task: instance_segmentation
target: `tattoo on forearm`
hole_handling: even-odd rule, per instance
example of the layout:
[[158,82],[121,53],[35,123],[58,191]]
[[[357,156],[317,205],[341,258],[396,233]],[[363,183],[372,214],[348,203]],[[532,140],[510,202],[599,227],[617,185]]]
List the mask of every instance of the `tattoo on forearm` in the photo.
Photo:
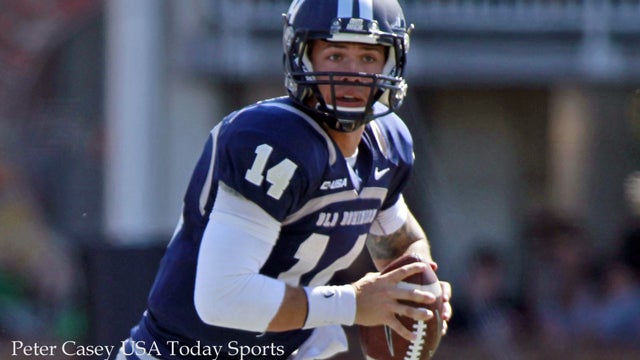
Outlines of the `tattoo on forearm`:
[[391,234],[379,236],[369,234],[366,243],[369,251],[373,259],[393,259],[397,257],[412,243],[416,241],[422,240],[426,241],[426,235],[413,216],[410,213],[407,220],[400,229]]

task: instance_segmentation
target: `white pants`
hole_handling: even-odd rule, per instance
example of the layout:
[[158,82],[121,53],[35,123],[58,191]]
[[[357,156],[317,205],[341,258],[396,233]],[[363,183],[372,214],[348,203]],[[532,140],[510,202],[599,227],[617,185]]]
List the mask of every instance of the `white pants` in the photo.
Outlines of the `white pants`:
[[334,355],[347,350],[348,348],[348,343],[346,335],[342,327],[338,325],[333,325],[315,328],[311,335],[288,359],[296,360],[326,359]]

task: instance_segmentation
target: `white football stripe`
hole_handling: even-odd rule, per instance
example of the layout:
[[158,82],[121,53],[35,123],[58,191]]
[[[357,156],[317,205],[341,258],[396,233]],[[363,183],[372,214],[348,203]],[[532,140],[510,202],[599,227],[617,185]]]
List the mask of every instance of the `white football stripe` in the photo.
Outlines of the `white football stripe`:
[[434,294],[435,297],[442,296],[442,288],[439,282],[434,283],[426,285],[422,285],[405,282],[399,282],[397,286],[402,289],[413,290],[415,289],[425,291]]

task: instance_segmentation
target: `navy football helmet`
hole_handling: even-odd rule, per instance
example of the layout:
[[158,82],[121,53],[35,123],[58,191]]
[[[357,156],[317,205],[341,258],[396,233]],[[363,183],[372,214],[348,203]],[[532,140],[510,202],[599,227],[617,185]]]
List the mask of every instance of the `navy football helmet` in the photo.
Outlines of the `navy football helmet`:
[[[349,132],[374,119],[395,111],[400,107],[406,95],[407,85],[403,76],[409,47],[409,36],[414,25],[407,25],[401,8],[397,0],[294,0],[285,16],[283,37],[285,84],[290,96],[301,106],[319,115],[320,119],[332,128],[340,131]],[[382,74],[338,72],[315,72],[307,54],[310,41],[317,39],[335,42],[350,42],[383,45],[389,47],[387,60]],[[335,107],[335,85],[366,86],[371,87],[370,95],[364,108]],[[324,99],[317,85],[331,85],[332,99]],[[373,106],[378,101],[386,106]]]

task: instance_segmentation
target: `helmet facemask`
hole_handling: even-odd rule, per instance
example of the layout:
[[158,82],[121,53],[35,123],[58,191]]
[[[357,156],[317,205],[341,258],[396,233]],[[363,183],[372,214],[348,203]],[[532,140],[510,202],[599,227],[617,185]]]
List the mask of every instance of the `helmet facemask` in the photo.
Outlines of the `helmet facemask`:
[[[333,20],[330,31],[315,31],[302,28],[296,29],[289,23],[289,19],[285,18],[286,23],[283,37],[285,70],[285,83],[291,97],[303,107],[319,115],[330,128],[340,131],[349,132],[374,119],[396,111],[402,103],[406,94],[407,86],[403,76],[406,55],[408,48],[408,32],[393,33],[379,31],[377,21],[351,18],[337,18]],[[308,55],[311,40],[321,40],[333,42],[348,42],[381,45],[386,46],[387,59],[382,73],[324,72],[314,70]],[[336,107],[336,89],[340,86],[361,86],[369,88],[369,95],[363,108]],[[331,97],[325,100],[320,91],[320,86],[329,86]],[[375,104],[379,101],[383,106]],[[355,21],[357,27],[352,26]]]

